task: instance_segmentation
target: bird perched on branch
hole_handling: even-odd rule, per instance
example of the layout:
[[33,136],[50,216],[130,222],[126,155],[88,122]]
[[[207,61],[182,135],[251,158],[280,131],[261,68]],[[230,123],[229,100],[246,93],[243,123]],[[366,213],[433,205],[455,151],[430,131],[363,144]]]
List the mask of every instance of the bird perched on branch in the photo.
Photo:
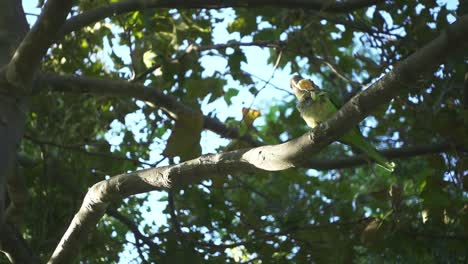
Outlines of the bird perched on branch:
[[[304,79],[298,75],[291,77],[290,86],[298,100],[297,108],[302,117],[310,128],[313,128],[320,123],[325,121],[338,111],[339,107],[332,101],[327,93],[323,91],[314,83],[308,79]],[[377,151],[361,134],[358,128],[353,128],[340,138],[339,141],[362,151],[367,156],[373,160],[379,165],[385,169],[391,172],[394,170],[395,164],[390,162]]]

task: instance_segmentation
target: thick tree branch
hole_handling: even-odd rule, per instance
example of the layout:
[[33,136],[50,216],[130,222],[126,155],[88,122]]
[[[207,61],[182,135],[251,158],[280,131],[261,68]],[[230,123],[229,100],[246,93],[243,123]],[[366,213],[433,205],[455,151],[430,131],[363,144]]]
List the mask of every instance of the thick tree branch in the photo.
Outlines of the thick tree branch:
[[[242,150],[220,154],[203,156],[197,159],[176,165],[140,171],[116,176],[107,181],[99,182],[90,189],[80,210],[75,216],[69,229],[62,239],[61,245],[66,253],[60,252],[52,257],[49,263],[61,263],[73,254],[88,233],[95,225],[107,208],[108,203],[116,201],[133,194],[168,188],[171,180],[174,187],[192,182],[196,182],[207,176],[213,177],[223,175],[227,172],[237,172],[256,171],[255,164],[260,164],[264,162],[260,152],[266,151],[273,156],[275,152],[289,149],[294,153],[299,147],[295,142],[303,140],[309,141],[309,133],[299,139],[279,145],[261,147],[250,150]],[[400,151],[392,151],[384,152],[390,157],[399,157],[438,152],[449,149],[449,145],[442,144],[429,147],[408,148]],[[344,165],[354,166],[365,161],[358,158]],[[62,245],[69,242],[69,245]]]
[[19,90],[11,92],[22,94],[29,94],[31,90],[31,83],[33,76],[46,52],[55,39],[57,32],[64,22],[73,4],[73,1],[49,0],[45,5],[42,13],[35,24],[27,34],[16,50],[6,69],[6,80],[14,87]]
[[[193,115],[202,113],[187,106],[170,96],[165,94],[160,90],[135,83],[131,83],[123,81],[82,77],[70,75],[63,76],[52,74],[41,74],[37,80],[40,87],[46,86],[55,91],[83,93],[89,93],[110,96],[122,96],[131,97],[145,101],[149,101],[157,105],[167,112],[171,118],[177,120],[180,115],[188,114]],[[226,127],[222,122],[215,118],[203,116],[204,122],[204,128],[212,131],[226,138],[238,138],[243,140],[254,146],[260,145],[248,135],[241,136],[237,128]]]
[[294,8],[311,9],[321,11],[341,13],[351,12],[358,9],[374,5],[380,2],[385,2],[382,0],[356,0],[334,1],[310,0],[296,0],[292,1],[270,0],[196,0],[192,1],[176,0],[169,1],[149,0],[125,0],[119,2],[102,6],[88,11],[82,14],[73,17],[67,20],[67,21],[60,30],[59,35],[61,36],[84,27],[91,24],[112,16],[118,15],[129,12],[153,8],[196,8],[217,9],[229,7],[266,7]]
[[20,166],[16,166],[15,173],[11,174],[11,177],[8,178],[7,184],[8,196],[10,201],[6,213],[7,221],[11,223],[15,223],[18,227],[23,223],[24,213],[26,208],[27,208],[29,196],[26,180],[23,170]]
[[307,158],[317,153],[335,139],[340,137],[382,104],[388,103],[391,99],[409,88],[408,85],[417,81],[420,75],[432,72],[448,55],[452,55],[459,51],[466,52],[468,44],[468,16],[463,16],[455,23],[451,25],[436,39],[394,67],[394,69],[366,90],[355,96],[348,102],[331,118],[311,131],[298,138],[285,143],[204,156],[175,165],[143,170],[116,176],[108,180],[102,181],[94,185],[88,192],[79,211],[75,216],[48,263],[69,263],[76,255],[88,232],[92,230],[105,212],[110,202],[119,200],[134,194],[167,188],[171,185],[175,188],[180,185],[199,181],[205,177],[221,176],[243,172],[254,172],[260,170],[276,171],[306,164]]
[[[5,223],[6,217],[5,213],[7,182],[9,178],[13,177],[17,150],[24,130],[26,98],[19,96],[13,96],[7,92],[11,89],[11,84],[6,80],[5,71],[1,69],[0,74],[0,251],[17,259],[22,259],[17,254],[22,252],[22,248],[15,250],[13,247],[16,241],[11,235],[11,228]],[[3,0],[0,5],[0,68],[4,68],[10,61],[13,52],[24,37],[28,30],[28,26],[20,0]],[[25,253],[25,260],[27,256]]]

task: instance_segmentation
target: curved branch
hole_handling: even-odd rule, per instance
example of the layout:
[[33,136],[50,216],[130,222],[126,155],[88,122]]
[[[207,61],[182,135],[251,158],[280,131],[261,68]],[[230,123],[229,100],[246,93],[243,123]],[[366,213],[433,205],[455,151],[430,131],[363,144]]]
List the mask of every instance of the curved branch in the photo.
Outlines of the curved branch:
[[22,41],[16,50],[11,60],[7,66],[5,73],[7,81],[18,90],[13,92],[21,94],[29,94],[31,91],[31,83],[34,73],[38,68],[43,57],[56,36],[57,32],[64,22],[73,4],[74,1],[48,0],[45,5],[41,15]]
[[151,248],[156,249],[157,246],[152,239],[146,236],[141,232],[140,231],[137,224],[135,224],[132,220],[118,212],[117,210],[113,208],[109,208],[105,213],[109,215],[116,219],[122,223],[135,235],[136,239],[140,239],[141,240]]
[[[72,256],[83,240],[88,232],[92,230],[99,219],[106,210],[109,203],[122,199],[130,195],[156,190],[168,189],[171,181],[173,186],[178,186],[192,182],[197,182],[209,175],[210,177],[221,176],[228,172],[230,173],[251,171],[255,171],[265,162],[261,156],[261,152],[270,152],[265,154],[273,155],[277,152],[287,152],[288,148],[292,152],[299,151],[301,145],[297,143],[303,140],[310,140],[309,136],[319,133],[307,134],[296,140],[274,146],[266,146],[253,149],[241,150],[222,154],[208,155],[176,165],[144,170],[116,176],[106,181],[102,181],[94,185],[87,194],[80,210],[75,216],[67,232],[62,239],[61,243],[49,263],[64,263],[62,257],[66,260]],[[438,152],[449,149],[450,145],[446,143],[427,147],[416,147],[399,150],[383,151],[388,157],[400,157]],[[353,166],[365,162],[358,158],[354,158],[345,166],[354,162]],[[304,157],[310,154],[299,154]],[[314,152],[319,152],[318,147]],[[310,143],[314,145],[319,143]],[[280,159],[285,157],[277,157]]]
[[7,222],[14,223],[19,226],[24,222],[24,214],[26,210],[28,203],[29,198],[30,198],[27,186],[27,181],[23,169],[19,166],[15,166],[15,173],[11,174],[11,177],[8,178],[7,185],[8,196],[10,200],[10,202],[6,212]]
[[195,0],[191,1],[177,0],[168,1],[150,0],[142,0],[138,1],[132,0],[125,0],[119,2],[98,7],[81,14],[68,19],[59,32],[59,37],[76,30],[109,17],[118,15],[129,12],[146,9],[155,8],[196,8],[217,9],[229,7],[263,7],[267,6],[271,7],[311,9],[321,11],[340,13],[344,13],[351,12],[357,9],[372,6],[384,0],[357,0],[335,1],[309,0],[284,1],[278,0]]
[[[123,96],[132,97],[140,100],[152,102],[162,108],[165,112],[169,113],[170,117],[176,120],[182,115],[187,114],[191,116],[202,113],[187,106],[170,96],[165,94],[159,89],[149,87],[136,83],[132,83],[116,80],[93,78],[89,78],[72,75],[42,74],[38,76],[37,82],[40,87],[46,86],[55,91],[82,93],[88,93],[111,96]],[[241,136],[238,129],[233,127],[228,127],[214,117],[203,116],[204,124],[204,128],[212,131],[226,138],[238,138],[243,140],[254,146],[260,145],[254,139],[247,135]]]
[[451,25],[436,39],[395,66],[394,69],[364,91],[356,95],[339,110],[334,116],[311,131],[298,138],[285,143],[204,156],[175,165],[154,168],[116,176],[98,183],[89,189],[81,207],[51,257],[48,263],[69,263],[77,254],[88,233],[92,230],[105,212],[110,203],[134,194],[167,188],[192,182],[197,182],[208,176],[221,176],[243,172],[253,172],[261,170],[276,171],[306,164],[307,158],[317,153],[327,145],[353,127],[381,105],[386,103],[403,91],[408,90],[408,85],[416,82],[420,75],[430,73],[447,57],[460,51],[466,52],[468,44],[468,15],[461,17],[458,21]]
[[[317,144],[311,136],[307,134],[298,139],[275,146],[265,146],[252,149],[247,149],[219,154],[205,155],[198,158],[175,165],[137,171],[132,173],[115,176],[108,180],[102,181],[90,188],[79,211],[75,216],[48,263],[67,263],[75,257],[83,241],[106,211],[109,203],[122,199],[130,195],[156,190],[168,189],[170,185],[177,186],[198,181],[207,176],[223,175],[228,172],[233,173],[238,172],[255,171],[259,169],[279,170],[294,166],[292,161],[297,154],[304,155],[304,146],[313,145],[306,153],[316,153],[325,146],[327,141]],[[318,138],[327,139],[322,136]]]

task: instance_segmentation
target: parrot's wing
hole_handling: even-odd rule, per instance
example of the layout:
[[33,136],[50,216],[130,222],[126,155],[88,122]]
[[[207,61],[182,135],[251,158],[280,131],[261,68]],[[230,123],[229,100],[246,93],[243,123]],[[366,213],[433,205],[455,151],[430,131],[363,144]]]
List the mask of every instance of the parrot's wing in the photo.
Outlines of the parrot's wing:
[[[338,98],[334,96],[327,93],[329,99],[332,104],[336,107],[337,111],[343,106],[343,105],[339,99],[338,101]],[[358,132],[360,133],[360,130],[359,125],[356,125],[355,128],[357,131]]]
[[325,93],[327,94],[330,101],[334,104],[338,111],[342,106],[343,106],[343,104],[340,100],[339,101],[337,97],[332,94],[329,93]]

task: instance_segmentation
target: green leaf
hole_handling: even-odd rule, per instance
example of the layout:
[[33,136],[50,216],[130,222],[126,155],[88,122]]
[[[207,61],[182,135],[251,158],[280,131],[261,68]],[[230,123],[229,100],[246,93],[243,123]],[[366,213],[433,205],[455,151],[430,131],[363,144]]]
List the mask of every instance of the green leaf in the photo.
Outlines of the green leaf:
[[271,28],[266,28],[257,32],[254,36],[254,41],[263,41],[267,40],[274,41],[279,40],[280,35],[282,32],[278,30]]
[[238,17],[232,22],[228,25],[227,29],[229,33],[238,32],[239,32],[242,37],[251,33],[255,30],[257,29],[256,16],[252,13],[250,13],[246,15],[241,17]]
[[191,98],[202,99],[206,97],[204,96],[210,95],[209,103],[215,100],[221,96],[223,92],[223,88],[226,83],[226,80],[213,77],[209,78],[201,79],[188,79],[185,81],[185,85],[188,91],[187,96]]
[[231,99],[235,96],[237,96],[239,92],[239,90],[234,88],[229,88],[227,92],[225,93],[224,98],[227,104],[229,105],[233,104],[232,103]]
[[233,53],[228,57],[228,65],[230,68],[231,72],[240,72],[241,70],[241,62],[247,62],[247,59],[245,55],[239,48],[235,48]]
[[200,140],[204,122],[202,114],[197,112],[193,113],[186,112],[184,113],[180,113],[170,136],[168,142],[164,151],[164,155],[170,157],[174,157],[179,156],[183,161],[191,159],[200,156],[201,152]]

